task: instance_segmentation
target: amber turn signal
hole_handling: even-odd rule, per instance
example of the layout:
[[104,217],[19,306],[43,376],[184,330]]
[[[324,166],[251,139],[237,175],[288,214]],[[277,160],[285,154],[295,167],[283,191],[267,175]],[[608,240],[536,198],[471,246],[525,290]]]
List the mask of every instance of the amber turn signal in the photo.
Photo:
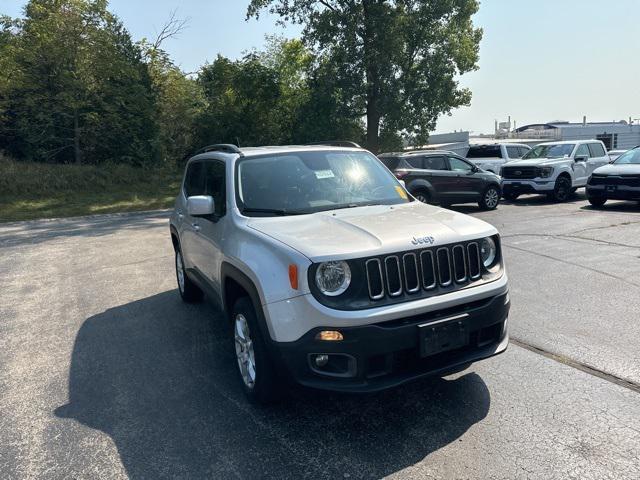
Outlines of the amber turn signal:
[[315,336],[316,340],[327,341],[341,341],[343,340],[343,336],[341,332],[337,331],[321,331]]
[[288,271],[290,283],[292,289],[297,290],[298,288],[298,270],[296,265],[294,264],[290,264],[288,268]]

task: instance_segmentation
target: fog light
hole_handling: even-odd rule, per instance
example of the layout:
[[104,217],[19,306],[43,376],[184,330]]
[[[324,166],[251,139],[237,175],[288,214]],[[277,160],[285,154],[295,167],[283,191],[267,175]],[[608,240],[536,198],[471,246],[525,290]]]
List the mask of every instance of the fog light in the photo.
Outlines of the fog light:
[[321,367],[322,367],[326,366],[329,360],[329,356],[325,354],[315,355],[315,362],[316,366]]
[[327,341],[342,341],[343,339],[343,335],[338,331],[321,331],[315,336],[316,340]]

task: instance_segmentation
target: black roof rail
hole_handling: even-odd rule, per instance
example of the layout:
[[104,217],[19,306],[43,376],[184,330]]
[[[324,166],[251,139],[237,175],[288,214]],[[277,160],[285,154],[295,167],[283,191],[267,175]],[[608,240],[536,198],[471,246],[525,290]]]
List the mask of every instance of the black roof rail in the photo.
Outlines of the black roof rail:
[[305,145],[319,145],[341,147],[362,148],[359,144],[351,141],[334,140],[332,141],[325,141],[308,143]]
[[241,150],[235,145],[231,144],[214,144],[212,145],[206,146],[197,151],[195,155],[199,154],[218,151],[218,152],[242,154]]

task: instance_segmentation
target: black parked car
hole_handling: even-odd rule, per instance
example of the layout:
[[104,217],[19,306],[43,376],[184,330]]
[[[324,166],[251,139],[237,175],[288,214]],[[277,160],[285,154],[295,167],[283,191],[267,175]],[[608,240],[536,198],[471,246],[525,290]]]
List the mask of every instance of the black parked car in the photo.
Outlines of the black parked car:
[[590,203],[595,206],[603,206],[608,199],[623,200],[635,200],[640,201],[640,147],[636,147],[617,157],[614,161],[607,165],[595,169],[588,181],[586,188],[586,192]]
[[499,204],[501,193],[501,178],[495,174],[481,170],[470,162],[451,151],[420,151],[401,153],[387,153],[379,155],[380,160],[400,179],[405,182],[407,190],[417,199],[425,203],[438,204],[445,207],[454,204],[477,202],[480,208],[488,210],[495,209]]

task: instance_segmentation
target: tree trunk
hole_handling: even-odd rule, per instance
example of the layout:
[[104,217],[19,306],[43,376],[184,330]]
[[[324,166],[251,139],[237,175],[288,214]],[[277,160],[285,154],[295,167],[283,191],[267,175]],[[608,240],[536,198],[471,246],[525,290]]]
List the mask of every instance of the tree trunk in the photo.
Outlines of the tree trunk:
[[379,83],[378,72],[374,52],[375,54],[374,37],[376,32],[371,10],[372,4],[372,0],[363,0],[364,32],[363,44],[364,46],[364,59],[366,78],[366,98],[367,134],[367,148],[372,152],[377,154],[379,147],[379,134],[380,114],[378,106],[379,90]]
[[377,99],[375,92],[369,93],[368,91],[367,98],[367,148],[372,152],[377,154],[379,147],[379,131],[380,115],[377,109]]
[[82,153],[80,147],[80,130],[77,110],[74,110],[74,151],[75,163],[79,166],[82,162]]

